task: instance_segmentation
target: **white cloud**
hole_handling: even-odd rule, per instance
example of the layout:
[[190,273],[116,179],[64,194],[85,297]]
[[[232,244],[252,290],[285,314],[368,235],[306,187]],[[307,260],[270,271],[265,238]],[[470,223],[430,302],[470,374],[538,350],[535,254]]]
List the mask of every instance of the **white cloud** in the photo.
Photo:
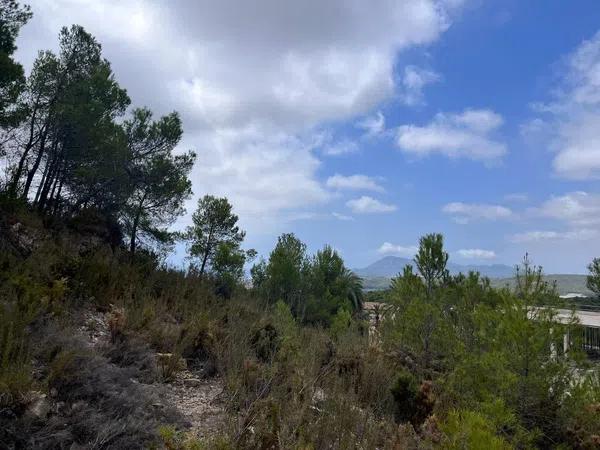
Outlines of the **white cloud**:
[[513,213],[511,209],[500,205],[453,202],[443,205],[442,212],[451,215],[453,220],[458,223],[465,224],[477,220],[493,220],[507,219],[513,217]]
[[336,212],[332,212],[332,216],[337,219],[343,221],[353,221],[354,219],[353,217]]
[[368,196],[361,196],[360,198],[349,200],[346,204],[353,212],[358,214],[377,213],[382,213],[393,212],[398,208],[394,205],[390,204],[386,204],[380,201]]
[[509,240],[515,243],[526,243],[546,241],[568,240],[571,241],[583,241],[597,239],[599,233],[595,230],[591,229],[579,229],[581,230],[563,231],[543,231],[537,230],[520,233],[515,234],[509,237]]
[[530,119],[520,125],[519,128],[520,134],[524,137],[535,142],[539,139],[541,135],[548,133],[549,129],[549,124],[537,116],[536,118]]
[[570,54],[564,59],[560,82],[552,91],[553,100],[549,103],[539,103],[532,105],[538,113],[548,115],[544,119],[537,117],[524,124],[521,129],[527,134],[535,134],[545,136],[556,153],[553,163],[554,172],[562,177],[572,179],[600,179],[600,32],[597,32],[591,39],[584,41]]
[[326,186],[329,188],[341,190],[368,190],[378,192],[383,192],[384,188],[378,184],[376,179],[365,175],[357,174],[348,176],[344,176],[339,174],[335,174],[327,179]]
[[[321,164],[311,151],[311,143],[287,134],[252,126],[244,129],[226,130],[206,136],[196,136],[192,143],[201,148],[211,148],[206,152],[198,151],[198,162],[194,168],[195,190],[199,193],[208,193],[228,196],[245,226],[264,226],[271,222],[278,222],[292,216],[289,212],[310,205],[325,203],[332,197],[316,179],[315,173]],[[192,204],[188,210],[193,210]]]
[[468,109],[460,113],[437,113],[432,122],[424,126],[410,125],[402,125],[397,129],[396,143],[402,152],[419,156],[425,156],[435,153],[439,153],[451,158],[458,158],[462,157],[486,162],[490,162],[500,159],[506,152],[506,145],[493,139],[493,132],[502,125],[503,121],[501,116],[490,110],[478,110]]
[[554,219],[565,222],[571,226],[576,227],[586,227],[600,225],[600,194],[591,194],[586,192],[578,191],[559,196],[552,197],[537,208],[533,209],[534,213],[541,216]]
[[577,179],[592,179],[600,178],[600,109],[598,113],[582,113],[577,122],[567,123],[562,124],[560,135],[558,141],[559,151],[553,162],[553,167],[556,173],[566,178]]
[[[318,181],[317,170],[320,162],[314,151],[315,131],[324,125],[366,114],[395,93],[394,66],[399,51],[435,42],[447,30],[462,1],[452,0],[416,0],[348,3],[343,0],[290,2],[217,0],[154,2],[147,0],[37,0],[33,6],[34,17],[20,35],[18,56],[29,68],[39,48],[57,47],[57,34],[61,26],[77,22],[94,34],[103,45],[104,55],[111,61],[118,80],[129,92],[135,105],[147,105],[161,115],[175,109],[182,114],[186,137],[180,148],[196,148],[200,157],[192,173],[193,190],[197,196],[209,192],[229,196],[243,220],[254,220],[257,232],[265,229],[265,220],[281,223],[291,210],[306,208],[328,200],[328,195]],[[357,151],[356,144],[344,139],[325,146],[322,153],[336,155]]]
[[337,141],[326,144],[322,147],[322,151],[325,155],[332,156],[338,156],[357,152],[359,149],[358,145],[355,142],[348,139],[343,139],[338,141]]
[[490,250],[476,249],[461,249],[456,252],[460,257],[467,259],[485,259],[487,260],[496,258],[495,252]]
[[533,230],[514,234],[509,236],[509,240],[516,243],[522,243],[552,241],[583,241],[596,240],[600,234],[596,229],[600,223],[600,194],[594,194],[578,191],[558,196],[553,196],[538,206],[528,210],[529,216],[535,218],[549,219],[559,223],[562,229],[558,230]]
[[381,111],[377,111],[375,115],[367,117],[356,123],[357,127],[365,131],[365,136],[369,137],[373,137],[381,135],[385,132],[385,117]]
[[441,76],[436,72],[410,65],[405,68],[402,80],[402,85],[401,100],[407,105],[411,106],[425,104],[424,100],[423,89],[426,85],[437,82],[441,80]]
[[491,131],[499,127],[503,124],[503,118],[498,114],[490,110],[485,109],[481,110],[467,109],[463,113],[449,116],[450,121],[463,125],[469,129],[483,133]]
[[378,253],[388,255],[394,255],[408,257],[412,257],[418,252],[418,248],[415,246],[407,246],[395,245],[389,242],[385,242],[378,248]]

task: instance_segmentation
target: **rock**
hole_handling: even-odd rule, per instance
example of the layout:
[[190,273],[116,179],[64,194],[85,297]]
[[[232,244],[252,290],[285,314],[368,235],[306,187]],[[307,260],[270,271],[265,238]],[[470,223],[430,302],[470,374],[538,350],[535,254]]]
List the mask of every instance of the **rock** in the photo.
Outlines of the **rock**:
[[76,411],[84,409],[87,405],[87,402],[81,400],[72,404],[71,409],[71,411],[76,412]]
[[313,404],[321,403],[321,402],[325,401],[326,397],[324,390],[320,388],[316,388],[313,394],[312,399]]
[[50,403],[47,399],[45,394],[36,392],[33,397],[25,413],[28,416],[37,419],[45,419],[48,415],[50,411],[51,407]]
[[184,378],[183,380],[183,384],[187,387],[197,387],[201,386],[202,382],[203,381],[197,378]]
[[66,402],[62,402],[62,401],[55,404],[54,410],[59,414],[64,414],[68,413],[69,409],[69,408]]

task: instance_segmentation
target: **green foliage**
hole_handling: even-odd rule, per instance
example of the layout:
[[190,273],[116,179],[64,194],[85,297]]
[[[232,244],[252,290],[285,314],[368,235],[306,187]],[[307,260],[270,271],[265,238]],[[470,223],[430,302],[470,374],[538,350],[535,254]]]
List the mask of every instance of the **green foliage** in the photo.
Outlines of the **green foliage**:
[[189,252],[192,257],[198,259],[200,264],[199,271],[201,277],[214,262],[215,256],[221,244],[230,244],[229,250],[236,249],[244,239],[245,233],[237,227],[238,217],[232,211],[232,206],[226,198],[218,198],[210,195],[206,195],[198,200],[198,206],[192,217],[193,224],[187,228],[186,237],[190,241]]
[[337,252],[333,250],[330,246],[326,245],[322,250],[318,251],[311,262],[310,279],[314,297],[330,295],[339,299],[337,304],[342,304],[348,299],[354,311],[358,311],[362,309],[363,296],[362,293],[362,280],[346,267],[342,259]]
[[411,264],[404,267],[403,273],[392,279],[389,291],[388,291],[386,296],[389,300],[391,302],[399,306],[407,303],[416,298],[422,298],[425,293],[425,286],[421,278],[417,274],[413,273],[413,268]]
[[398,374],[394,385],[391,390],[391,392],[395,402],[395,417],[398,422],[407,422],[412,420],[415,414],[418,395],[418,386],[417,381],[414,375],[406,371],[403,371]]
[[130,239],[129,245],[131,253],[135,252],[137,241],[142,236],[163,244],[170,241],[171,237],[164,227],[171,225],[176,218],[184,213],[183,202],[191,196],[191,182],[187,177],[194,163],[196,154],[192,152],[176,155],[171,154],[183,135],[181,120],[176,112],[172,113],[153,122],[151,111],[145,108],[137,108],[132,113],[132,119],[125,121],[123,126],[130,155],[127,164],[127,172],[130,178],[131,190],[127,203],[124,209],[123,220]]
[[21,404],[25,395],[31,387],[32,382],[28,343],[24,328],[20,324],[15,312],[0,304],[0,407],[5,408],[13,408]]
[[[517,272],[514,290],[492,288],[489,281],[474,273],[452,277],[444,275],[432,284],[433,290],[428,294],[424,284],[408,269],[396,279],[388,294],[391,307],[382,324],[384,346],[398,356],[412,374],[434,379],[440,387],[438,409],[448,411],[454,409],[473,412],[465,416],[455,415],[450,419],[454,427],[464,427],[466,434],[445,443],[452,448],[479,440],[495,442],[501,429],[504,437],[500,443],[520,447],[547,446],[551,443],[569,440],[569,427],[563,417],[567,416],[565,398],[572,398],[574,366],[582,370],[580,353],[574,341],[567,353],[561,352],[563,335],[576,326],[575,319],[558,321],[556,307],[562,306],[554,285],[544,281],[540,268],[532,267],[526,257]],[[478,426],[482,419],[491,425],[482,436],[469,429]],[[589,430],[589,425],[581,425],[581,429]]]
[[482,450],[509,450],[515,448],[501,437],[497,435],[493,425],[483,416],[478,412],[468,411],[451,411],[446,421],[439,426],[444,433],[444,437],[440,447],[444,449],[453,450],[465,449]]
[[[112,424],[124,410],[132,417],[144,411],[142,391],[131,377],[150,382],[170,379],[185,365],[205,378],[219,373],[225,387],[222,396],[233,419],[223,429],[223,435],[199,442],[177,427],[166,425],[156,434],[157,422],[144,422],[144,433],[127,421],[129,429],[143,437],[145,444],[176,448],[340,448],[477,448],[484,445],[494,448],[546,448],[554,446],[593,448],[600,420],[600,382],[574,349],[564,354],[558,350],[564,333],[576,323],[557,323],[555,309],[537,305],[560,304],[552,285],[543,282],[540,272],[525,260],[515,290],[496,290],[476,274],[448,277],[428,294],[422,280],[409,269],[399,276],[389,294],[379,333],[369,336],[348,291],[347,270],[338,254],[327,247],[309,259],[301,242],[291,236],[283,237],[273,259],[261,269],[263,280],[251,292],[238,285],[226,303],[215,297],[214,279],[163,267],[155,256],[142,250],[132,259],[126,249],[112,249],[107,244],[83,245],[81,241],[98,232],[83,220],[61,231],[61,239],[38,237],[27,256],[12,251],[0,256],[0,384],[2,405],[20,416],[25,398],[33,387],[55,389],[57,400],[71,404],[83,400],[85,416],[107,418]],[[99,350],[68,345],[41,329],[41,322],[60,328],[80,314],[80,308],[107,311],[108,331],[115,331],[106,356],[95,354]],[[221,244],[210,267],[215,274],[230,274],[239,280],[244,254],[236,245]],[[286,297],[266,303],[261,294],[272,288],[270,275],[298,274],[297,284],[287,284],[305,315],[299,315]],[[86,430],[86,440],[95,435],[78,415],[55,417],[69,421],[69,430]],[[45,234],[39,221],[22,218],[29,228],[39,227],[37,237]],[[81,323],[76,321],[64,334],[75,334]],[[33,381],[31,363],[42,369]],[[131,442],[130,431],[119,438]],[[114,365],[106,366],[108,356]]]
[[443,248],[443,236],[440,234],[428,234],[420,238],[418,251],[414,259],[417,269],[423,278],[427,291],[428,296],[431,296],[433,289],[443,280],[449,276],[446,267],[448,259],[448,255]]
[[[33,387],[31,360],[32,355],[30,329],[44,315],[56,316],[64,311],[66,299],[69,293],[69,281],[65,274],[66,266],[59,248],[51,242],[40,242],[36,252],[24,261],[15,253],[8,251],[0,252],[0,405],[4,408],[19,410],[24,404],[28,393]],[[0,242],[4,242],[5,236],[0,234]]]
[[[182,135],[182,123],[175,111],[155,121],[147,108],[134,108],[131,118],[121,123],[121,118],[131,103],[127,93],[117,82],[109,62],[103,58],[101,44],[80,26],[74,25],[59,32],[59,53],[41,50],[18,100],[24,104],[24,120],[17,131],[3,139],[10,151],[5,156],[10,180],[4,188],[6,197],[31,202],[39,212],[48,217],[69,219],[82,211],[95,209],[108,221],[119,225],[119,235],[128,235],[130,252],[134,253],[139,242],[146,244],[146,248],[172,245],[175,236],[167,228],[184,212],[183,203],[191,194],[191,182],[187,178],[196,157],[193,152],[172,154]],[[4,0],[2,4],[4,44],[14,50],[14,38],[19,28],[29,17],[28,9],[11,0]],[[9,99],[14,105],[10,111],[20,108],[14,99]],[[0,64],[3,54],[0,50]]]
[[164,425],[159,427],[158,432],[164,446],[168,450],[202,450],[211,449],[226,450],[230,448],[226,441],[222,441],[204,442],[196,438],[190,433],[179,431],[174,427],[170,425]]
[[284,234],[278,238],[276,246],[270,255],[268,263],[261,262],[253,267],[251,271],[254,286],[271,302],[281,300],[290,306],[292,313],[303,322],[329,326],[332,319],[341,308],[356,312],[361,311],[363,303],[362,280],[351,271],[346,268],[342,259],[330,246],[326,246],[311,258],[306,255],[306,245],[292,234]]
[[333,336],[338,336],[347,331],[350,327],[352,323],[352,317],[349,311],[342,307],[337,312],[333,318],[331,324],[330,331]]
[[306,245],[299,240],[295,235],[290,233],[281,235],[278,239],[276,246],[270,255],[266,269],[266,296],[272,302],[282,300],[290,306],[293,313],[297,316],[302,316],[303,312],[303,306],[302,302],[304,294],[306,293],[304,280],[308,267],[308,262],[306,254]]
[[254,250],[243,251],[237,243],[227,242],[221,242],[218,246],[212,261],[212,270],[216,279],[217,289],[217,293],[226,298],[230,298],[235,289],[243,280],[245,263],[256,254]]
[[[257,253],[240,248],[245,236],[227,199],[207,195],[201,198],[185,237],[200,268],[183,272],[167,268],[153,251],[171,245],[176,236],[167,229],[184,211],[183,204],[191,194],[190,172],[196,156],[193,152],[174,154],[183,132],[179,115],[175,112],[155,120],[148,108],[133,109],[129,120],[120,121],[131,101],[117,81],[98,41],[78,25],[60,30],[59,52],[41,51],[27,80],[20,65],[12,59],[18,32],[30,17],[29,9],[12,0],[0,0],[0,126],[6,134],[0,154],[5,158],[10,180],[3,188],[0,235],[0,406],[19,420],[33,386],[54,388],[63,402],[94,399],[100,409],[115,401],[119,419],[139,414],[139,401],[122,402],[119,388],[138,393],[128,372],[106,364],[105,357],[57,341],[40,351],[48,336],[44,323],[59,328],[84,308],[109,311],[108,328],[113,360],[123,364],[130,356],[123,349],[137,338],[154,352],[131,370],[139,374],[159,370],[167,380],[189,363],[207,377],[219,372],[225,382],[227,406],[236,418],[223,441],[197,442],[172,427],[160,428],[161,444],[168,448],[399,448],[435,442],[443,448],[546,448],[559,445],[591,449],[597,444],[600,419],[600,384],[597,372],[589,371],[574,340],[568,352],[560,352],[563,337],[578,327],[575,318],[558,320],[556,308],[563,306],[553,285],[544,281],[540,268],[531,267],[526,257],[514,280],[514,288],[495,289],[476,273],[449,277],[442,234],[423,235],[414,261],[418,274],[409,266],[393,280],[378,332],[370,336],[360,314],[364,302],[362,280],[349,270],[338,253],[328,246],[309,257],[305,244],[292,234],[282,234],[270,255],[251,269],[253,289],[250,293],[243,287],[244,267]],[[588,288],[600,295],[600,258],[589,265]],[[7,213],[22,214],[28,205],[40,216],[6,218]],[[129,254],[121,247],[123,234],[129,238]],[[42,227],[40,217],[53,226],[53,234]],[[157,437],[146,430],[144,444]],[[32,366],[42,366],[34,381]]]
[[22,66],[11,58],[17,48],[15,43],[20,29],[32,17],[29,6],[20,4],[14,0],[0,0],[0,128],[17,125],[22,118],[25,111],[19,101],[19,97],[25,85],[25,78]]
[[115,122],[116,118],[122,115],[130,102],[129,97],[114,79],[110,63],[102,58],[100,44],[81,27],[75,25],[68,29],[63,27],[59,36],[60,51],[58,55],[48,51],[40,53],[33,66],[24,96],[29,113],[23,127],[24,142],[17,142],[14,150],[17,161],[13,168],[9,191],[14,196],[20,193],[23,199],[29,198],[34,182],[39,182],[33,200],[39,210],[48,214],[55,214],[64,209],[67,203],[78,209],[83,205],[89,206],[93,205],[104,211],[114,211],[124,195],[124,163],[126,156],[124,136]]
[[600,422],[600,373],[596,370],[592,370],[585,373],[580,381],[573,386],[569,391],[569,395],[564,398],[564,405],[561,411],[560,422],[568,431],[570,439],[574,447],[587,449],[596,448],[599,442],[598,425]]
[[265,282],[267,279],[267,264],[265,260],[261,256],[260,260],[251,267],[250,272],[252,283],[253,288],[258,291],[263,289],[265,286]]
[[594,258],[592,262],[588,266],[589,275],[587,277],[586,284],[587,288],[591,291],[598,297],[600,297],[600,258]]

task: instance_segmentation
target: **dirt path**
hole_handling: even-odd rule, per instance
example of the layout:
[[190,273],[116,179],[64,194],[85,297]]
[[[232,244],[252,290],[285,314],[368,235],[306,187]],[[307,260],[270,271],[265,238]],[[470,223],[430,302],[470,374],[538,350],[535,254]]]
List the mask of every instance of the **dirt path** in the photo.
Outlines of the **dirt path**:
[[[188,420],[190,427],[189,431],[199,438],[205,438],[219,433],[225,425],[226,419],[225,403],[223,399],[224,384],[222,380],[218,377],[203,379],[186,369],[177,373],[175,379],[168,383],[159,383],[162,393],[161,400],[166,404],[174,407]],[[104,345],[108,345],[110,340],[109,321],[108,314],[99,312],[86,312],[83,318],[83,325],[78,330],[84,335],[89,346],[93,348],[99,348]]]
[[217,377],[203,380],[198,378],[187,369],[178,373],[174,381],[164,384],[165,394],[165,399],[169,404],[174,405],[191,424],[190,431],[199,438],[204,438],[215,435],[222,431],[225,424],[226,415],[223,397],[223,381]]

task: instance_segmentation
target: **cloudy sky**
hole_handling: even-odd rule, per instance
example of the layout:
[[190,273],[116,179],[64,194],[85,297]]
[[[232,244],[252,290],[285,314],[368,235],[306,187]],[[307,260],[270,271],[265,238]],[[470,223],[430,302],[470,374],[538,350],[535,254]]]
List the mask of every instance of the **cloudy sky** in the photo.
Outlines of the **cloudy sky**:
[[412,256],[420,234],[433,231],[443,232],[452,260],[459,263],[516,263],[526,251],[549,272],[584,272],[586,264],[600,252],[600,7],[597,0],[548,1],[544,0],[257,0],[252,2],[237,0],[30,0],[35,18],[22,30],[17,57],[29,68],[39,49],[56,49],[59,27],[77,22],[97,37],[120,82],[127,89],[135,106],[147,105],[161,115],[176,109],[182,114],[186,134],[180,149],[194,148],[200,156],[192,175],[195,195],[215,194],[228,196],[247,231],[247,244],[266,255],[281,232],[294,231],[313,251],[328,242],[340,251],[351,267],[361,267],[384,255]]

